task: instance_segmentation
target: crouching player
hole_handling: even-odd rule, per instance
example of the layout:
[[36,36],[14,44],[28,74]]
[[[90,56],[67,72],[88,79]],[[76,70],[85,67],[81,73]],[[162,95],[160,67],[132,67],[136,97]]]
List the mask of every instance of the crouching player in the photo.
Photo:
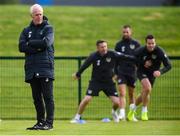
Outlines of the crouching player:
[[71,121],[71,123],[79,123],[81,115],[90,101],[92,100],[93,96],[98,96],[100,91],[102,90],[106,95],[108,97],[109,97],[112,102],[113,106],[112,107],[112,115],[115,122],[119,122],[119,120],[117,110],[119,107],[119,103],[118,94],[116,90],[115,84],[112,79],[113,75],[113,70],[117,59],[125,59],[134,61],[134,57],[129,56],[121,53],[116,53],[118,52],[108,50],[107,43],[107,42],[103,40],[99,40],[96,42],[97,50],[97,51],[91,54],[85,61],[78,72],[74,74],[74,79],[79,79],[83,71],[87,68],[92,64],[92,74],[88,89],[87,90],[86,95],[80,104],[76,115],[75,116]]
[[[165,73],[171,69],[171,65],[169,59],[163,50],[158,46],[156,46],[156,42],[154,36],[152,35],[148,35],[145,40],[146,42],[146,46],[138,48],[135,52],[135,56],[137,57],[138,65],[137,75],[141,83],[142,89],[141,93],[136,100],[136,102],[133,106],[132,110],[129,111],[128,116],[128,120],[133,120],[135,111],[137,106],[142,103],[143,105],[142,107],[141,120],[145,121],[148,120],[148,112],[147,108],[151,92],[155,79]],[[160,69],[161,65],[161,63],[163,63],[164,67]]]

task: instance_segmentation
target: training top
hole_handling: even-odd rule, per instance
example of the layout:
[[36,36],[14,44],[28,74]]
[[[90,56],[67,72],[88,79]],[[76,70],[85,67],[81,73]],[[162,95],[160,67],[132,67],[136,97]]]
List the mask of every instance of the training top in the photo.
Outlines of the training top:
[[[151,74],[153,74],[154,71],[158,70],[163,74],[171,69],[171,64],[169,59],[165,52],[164,53],[163,49],[158,46],[156,46],[154,50],[151,52],[148,51],[146,46],[144,46],[139,48],[135,51],[135,55],[137,59],[138,71],[139,72],[143,72]],[[146,60],[147,62],[148,60],[150,64],[149,67],[145,67]],[[164,67],[160,69],[161,65],[162,62],[164,66]]]
[[[140,45],[136,40],[135,40],[131,38],[132,39],[123,39],[117,43],[115,47],[115,51],[123,53],[129,55],[134,55],[134,51],[141,46]],[[134,75],[135,75],[135,68],[136,70],[134,63],[134,62],[126,60],[119,60],[116,65],[115,69],[115,73],[118,75],[119,74]]]
[[80,68],[78,72],[76,74],[77,77],[80,77],[83,71],[87,68],[92,64],[92,71],[91,80],[95,81],[104,82],[111,82],[112,84],[112,78],[114,74],[114,67],[117,60],[123,60],[121,59],[135,61],[135,58],[132,56],[126,55],[122,53],[117,52],[109,50],[108,51],[104,56],[101,56],[99,52],[94,52],[88,57]]

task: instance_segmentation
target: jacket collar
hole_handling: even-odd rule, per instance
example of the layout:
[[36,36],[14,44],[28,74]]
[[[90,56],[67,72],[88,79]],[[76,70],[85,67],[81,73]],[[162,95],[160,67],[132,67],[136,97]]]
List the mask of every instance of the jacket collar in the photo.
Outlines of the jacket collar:
[[122,37],[122,41],[124,42],[128,42],[132,41],[132,38],[126,39]]

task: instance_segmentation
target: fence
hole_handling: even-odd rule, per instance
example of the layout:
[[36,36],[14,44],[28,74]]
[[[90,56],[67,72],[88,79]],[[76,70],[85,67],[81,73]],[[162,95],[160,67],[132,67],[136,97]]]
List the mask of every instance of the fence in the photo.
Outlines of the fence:
[[[30,87],[29,84],[24,83],[24,57],[0,57],[0,119],[35,119],[35,111],[32,100]],[[55,57],[55,80],[54,85],[55,107],[55,119],[71,119],[74,115],[76,113],[77,107],[81,99],[85,94],[91,72],[91,68],[88,68],[83,74],[81,80],[77,81],[73,81],[71,75],[77,71],[85,57]],[[180,61],[180,57],[170,57],[172,62],[172,70],[158,79],[157,79],[151,95],[151,100],[149,108],[149,117],[152,119],[180,119]],[[111,117],[111,103],[106,96],[101,92],[99,97],[95,97],[92,102],[88,106],[82,117],[88,119],[100,119],[104,117]],[[138,94],[140,90],[140,85],[138,81],[137,83],[136,94]],[[140,111],[139,107],[138,114]]]

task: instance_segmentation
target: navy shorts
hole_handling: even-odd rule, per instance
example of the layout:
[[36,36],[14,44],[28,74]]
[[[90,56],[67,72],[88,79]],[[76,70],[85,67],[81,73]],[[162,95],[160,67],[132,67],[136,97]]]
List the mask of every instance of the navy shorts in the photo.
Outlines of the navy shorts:
[[135,88],[136,84],[136,79],[137,79],[135,75],[129,75],[125,74],[127,75],[123,74],[118,74],[118,85],[122,84],[126,84],[128,86]]
[[93,96],[99,96],[99,92],[102,91],[106,94],[105,95],[109,97],[110,96],[114,96],[118,97],[118,93],[117,92],[115,83],[104,83],[96,81],[90,81],[89,84],[89,86],[87,90],[86,95]]
[[137,72],[138,79],[141,81],[142,80],[145,78],[149,78],[148,79],[150,82],[152,87],[153,87],[155,80],[155,76],[154,78],[153,74],[145,72]]

